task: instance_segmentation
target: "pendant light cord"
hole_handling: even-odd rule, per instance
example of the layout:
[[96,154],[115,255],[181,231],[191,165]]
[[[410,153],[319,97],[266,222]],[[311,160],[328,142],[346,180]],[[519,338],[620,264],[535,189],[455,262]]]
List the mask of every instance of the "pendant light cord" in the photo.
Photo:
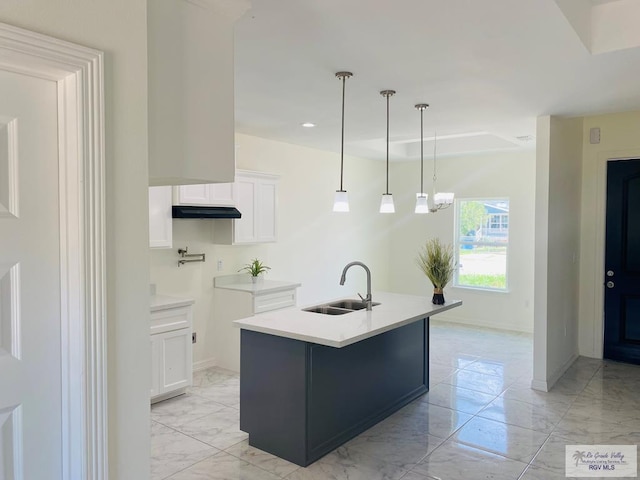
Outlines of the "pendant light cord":
[[386,95],[386,107],[387,105],[386,122],[387,126],[386,127],[386,194],[389,194],[389,99],[390,95]]
[[423,103],[419,104],[415,104],[415,108],[420,111],[420,161],[421,165],[420,174],[420,191],[419,196],[422,197],[424,193],[424,135],[423,118],[424,110],[428,109],[430,104]]
[[346,79],[354,75],[350,72],[342,71],[336,73],[335,77],[341,80],[343,84],[342,93],[342,100],[341,123],[341,145],[340,168],[340,192],[344,192],[343,185],[344,161],[344,135],[345,127],[344,129],[345,107],[345,101]]
[[343,74],[342,79],[343,84],[342,99],[342,116],[341,139],[341,156],[340,179],[340,191],[343,191],[343,176],[344,154],[344,131],[345,103],[345,98],[346,80],[347,76]]
[[423,132],[423,114],[424,110],[420,108],[421,124],[421,174],[420,181],[421,179],[420,191],[420,195],[422,195],[424,191],[423,183],[424,181],[424,159],[423,161],[424,156],[423,151],[424,147]]

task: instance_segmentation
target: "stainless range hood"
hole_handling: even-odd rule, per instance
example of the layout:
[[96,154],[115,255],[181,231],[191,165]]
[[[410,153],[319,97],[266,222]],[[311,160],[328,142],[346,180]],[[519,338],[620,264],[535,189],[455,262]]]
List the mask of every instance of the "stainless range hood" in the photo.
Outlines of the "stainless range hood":
[[172,217],[175,218],[202,219],[237,219],[241,218],[241,212],[234,207],[217,207],[195,206],[172,206]]

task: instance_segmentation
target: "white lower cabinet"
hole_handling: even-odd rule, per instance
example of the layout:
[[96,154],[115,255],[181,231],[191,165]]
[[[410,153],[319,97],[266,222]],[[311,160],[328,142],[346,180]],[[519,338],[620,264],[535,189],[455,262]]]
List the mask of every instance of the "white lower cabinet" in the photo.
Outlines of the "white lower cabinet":
[[150,394],[152,403],[166,399],[184,393],[186,388],[192,384],[192,306],[183,306],[158,309],[151,312],[151,365],[151,389]]
[[296,306],[297,300],[297,290],[301,283],[265,279],[255,284],[249,282],[246,274],[215,276],[214,281],[213,315],[214,323],[211,334],[213,339],[216,363],[219,367],[238,372],[240,368],[240,329],[233,324],[234,320],[249,317],[253,315]]

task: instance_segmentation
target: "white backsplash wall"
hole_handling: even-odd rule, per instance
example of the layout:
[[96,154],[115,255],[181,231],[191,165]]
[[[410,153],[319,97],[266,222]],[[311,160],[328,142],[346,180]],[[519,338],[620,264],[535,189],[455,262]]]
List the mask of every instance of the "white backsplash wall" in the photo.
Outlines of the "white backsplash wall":
[[[438,315],[438,319],[489,327],[528,332],[533,332],[533,312],[535,204],[535,151],[471,155],[460,157],[446,157],[438,159],[438,191],[455,193],[455,199],[474,198],[510,198],[510,239],[508,265],[509,292],[495,292],[449,287],[445,291],[445,298],[463,299],[463,307]],[[424,275],[417,267],[415,261],[419,251],[428,238],[437,237],[448,243],[454,243],[454,206],[433,214],[416,215],[413,211],[415,204],[415,195],[420,185],[420,162],[406,162],[395,165],[395,177],[398,181],[396,204],[396,211],[391,228],[390,248],[391,252],[390,274],[392,291],[416,295],[431,294],[432,288]],[[425,159],[425,191],[430,192],[432,181],[432,159]]]
[[[372,271],[373,289],[389,290],[389,234],[390,216],[378,214],[380,196],[384,189],[385,162],[345,157],[344,187],[349,193],[351,212],[346,214],[332,213],[333,195],[339,184],[340,159],[338,154],[237,134],[237,168],[279,174],[277,224],[279,240],[275,243],[245,246],[213,245],[212,239],[217,220],[175,219],[173,223],[173,250],[152,250],[151,255],[151,282],[157,284],[157,293],[194,298],[194,329],[198,334],[198,340],[194,347],[195,368],[215,362],[215,353],[210,336],[214,322],[222,320],[213,318],[213,276],[234,274],[245,264],[257,256],[272,268],[265,278],[296,281],[303,284],[298,290],[298,305],[305,305],[366,291],[366,276],[362,269],[350,269],[345,286],[339,286],[340,273],[345,264],[354,260],[364,261]],[[206,263],[191,263],[177,267],[178,249],[186,247],[193,253],[206,253]],[[220,259],[223,266],[221,272],[216,268]]]

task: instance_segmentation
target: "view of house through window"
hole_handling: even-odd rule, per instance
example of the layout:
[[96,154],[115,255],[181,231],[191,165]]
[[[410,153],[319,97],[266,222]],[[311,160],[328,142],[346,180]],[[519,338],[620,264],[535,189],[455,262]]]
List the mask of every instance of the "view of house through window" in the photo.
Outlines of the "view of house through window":
[[463,200],[457,200],[456,224],[457,232],[455,246],[458,267],[455,282],[457,286],[503,290],[507,290],[507,259],[509,232],[509,199],[473,199]]

